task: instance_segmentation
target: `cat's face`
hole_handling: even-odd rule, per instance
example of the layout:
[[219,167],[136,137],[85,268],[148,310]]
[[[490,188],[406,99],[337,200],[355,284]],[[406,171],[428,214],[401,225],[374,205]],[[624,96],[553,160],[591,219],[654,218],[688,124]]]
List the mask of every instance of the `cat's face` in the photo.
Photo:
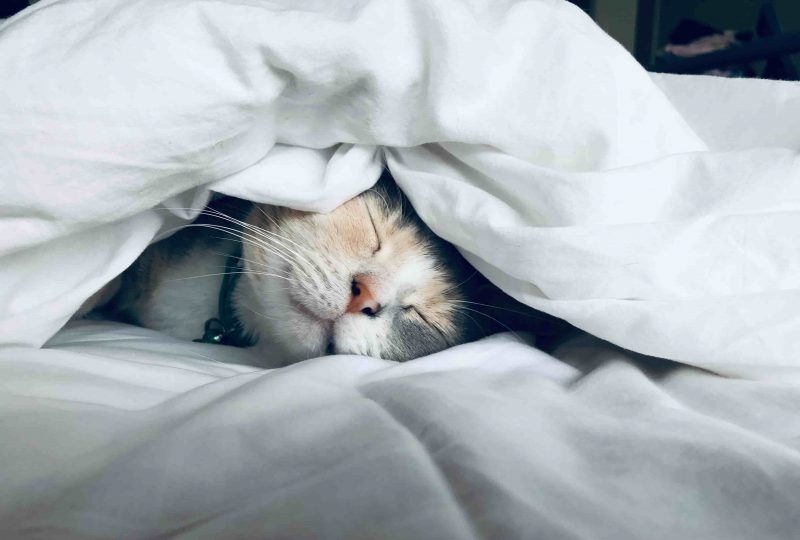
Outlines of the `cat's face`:
[[467,340],[461,283],[465,264],[452,247],[435,237],[415,216],[396,190],[379,188],[358,196],[328,214],[318,214],[259,204],[250,212],[243,242],[244,273],[235,300],[239,317],[248,329],[255,332],[259,347],[270,363],[285,364],[326,354],[360,354],[401,361],[432,353]]

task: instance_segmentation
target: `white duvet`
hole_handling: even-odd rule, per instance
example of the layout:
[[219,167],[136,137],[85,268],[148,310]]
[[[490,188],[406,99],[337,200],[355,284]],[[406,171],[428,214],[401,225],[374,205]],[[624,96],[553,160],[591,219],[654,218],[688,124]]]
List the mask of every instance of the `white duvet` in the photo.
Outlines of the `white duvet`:
[[[0,26],[0,531],[8,537],[65,538],[226,537],[505,538],[793,538],[800,528],[800,222],[800,87],[797,83],[650,75],[578,10],[565,2],[166,0],[44,0]],[[569,344],[552,358],[512,336],[499,336],[402,365],[358,357],[328,357],[269,373],[246,367],[248,351],[176,342],[145,330],[103,323],[80,323],[59,331],[81,302],[129,264],[153,240],[196,214],[212,190],[310,210],[327,210],[374,183],[384,160],[425,221],[508,293],[622,348],[590,340]],[[644,357],[638,352],[710,371]]]

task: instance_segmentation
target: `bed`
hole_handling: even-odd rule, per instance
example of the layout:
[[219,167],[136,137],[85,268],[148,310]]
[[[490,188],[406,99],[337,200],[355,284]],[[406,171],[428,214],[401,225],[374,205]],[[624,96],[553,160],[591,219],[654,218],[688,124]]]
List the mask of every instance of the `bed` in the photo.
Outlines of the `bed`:
[[[800,87],[798,83],[649,74],[578,9],[565,2],[352,1],[329,3],[240,0],[43,0],[0,25],[0,228],[0,536],[11,538],[795,538],[800,527],[800,270]],[[329,356],[274,370],[259,370],[247,350],[173,340],[150,330],[103,321],[67,322],[84,301],[130,264],[147,245],[195,217],[213,192],[323,212],[371,186],[386,165],[423,219],[499,287],[523,303],[567,321],[585,332],[546,355],[531,334],[500,334],[404,364],[357,356]]]

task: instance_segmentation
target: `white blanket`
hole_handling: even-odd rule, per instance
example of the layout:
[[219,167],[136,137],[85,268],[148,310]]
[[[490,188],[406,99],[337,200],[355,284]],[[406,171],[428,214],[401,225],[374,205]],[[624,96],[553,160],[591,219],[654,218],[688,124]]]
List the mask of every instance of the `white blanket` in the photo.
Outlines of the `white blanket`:
[[126,0],[95,2],[46,0],[6,22],[0,32],[0,178],[11,186],[3,191],[0,284],[0,341],[41,346],[91,293],[130,263],[163,225],[165,212],[150,210],[166,200],[169,207],[202,205],[206,188],[322,211],[367,188],[380,170],[376,144],[396,147],[387,152],[388,164],[421,215],[436,232],[459,245],[475,265],[513,296],[626,348],[734,374],[797,377],[800,345],[800,232],[799,83],[720,81],[699,77],[651,77],[581,12],[565,2],[412,1],[264,2],[237,0]]
[[[800,380],[800,85],[791,83],[650,75],[577,9],[562,1],[471,1],[43,0],[0,27],[0,530],[31,536],[139,538],[171,532],[210,537],[302,537],[324,528],[334,537],[523,537],[536,530],[541,537],[785,537],[798,526],[798,388],[787,383]],[[80,325],[55,335],[82,301],[130,264],[149,242],[195,215],[212,190],[305,209],[328,210],[373,183],[384,159],[420,214],[437,233],[457,244],[475,265],[511,295],[629,350],[768,382],[741,382],[683,367],[667,378],[651,378],[605,345],[568,348],[565,359],[593,358],[602,367],[586,375],[505,336],[399,366],[359,357],[325,358],[273,373],[242,368],[247,352],[173,342],[145,331],[114,326]],[[230,362],[205,364],[198,357]]]

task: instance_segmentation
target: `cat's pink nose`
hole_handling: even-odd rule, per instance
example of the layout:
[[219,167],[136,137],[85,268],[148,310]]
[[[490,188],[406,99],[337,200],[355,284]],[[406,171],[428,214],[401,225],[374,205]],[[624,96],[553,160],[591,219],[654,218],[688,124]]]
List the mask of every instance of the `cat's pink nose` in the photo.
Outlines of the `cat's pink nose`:
[[368,276],[356,276],[352,283],[351,290],[352,296],[346,310],[347,313],[363,313],[370,316],[376,315],[379,311],[381,307],[373,292],[374,285],[372,279]]

